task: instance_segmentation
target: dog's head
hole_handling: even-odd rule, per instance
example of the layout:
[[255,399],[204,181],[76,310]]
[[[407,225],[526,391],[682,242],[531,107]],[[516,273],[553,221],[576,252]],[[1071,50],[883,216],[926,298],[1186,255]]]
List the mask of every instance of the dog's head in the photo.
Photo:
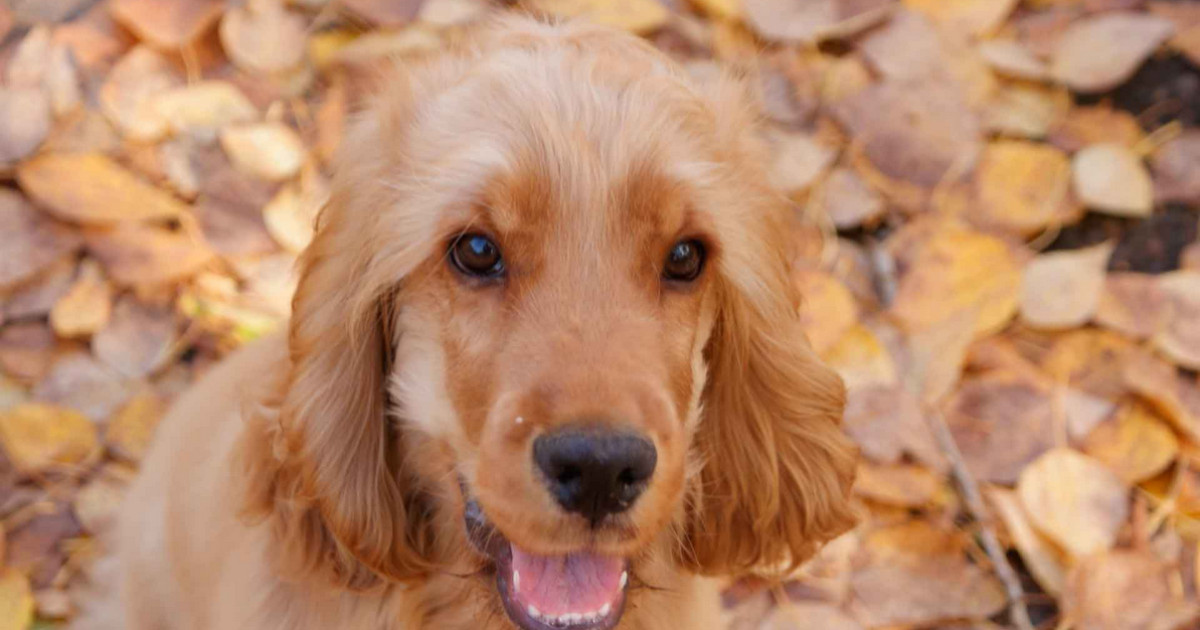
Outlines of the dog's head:
[[509,618],[524,630],[615,627],[643,562],[668,562],[679,571],[729,574],[802,562],[820,543],[848,528],[853,451],[838,430],[843,400],[841,381],[814,357],[798,324],[798,297],[789,278],[789,208],[770,188],[739,88],[730,81],[702,91],[656,50],[630,36],[591,27],[508,21],[485,32],[473,47],[388,76],[381,94],[347,139],[329,204],[304,259],[290,332],[291,367],[258,457],[250,457],[253,505],[273,515],[277,536],[302,568],[327,569],[348,585],[425,577],[468,555],[484,567]]

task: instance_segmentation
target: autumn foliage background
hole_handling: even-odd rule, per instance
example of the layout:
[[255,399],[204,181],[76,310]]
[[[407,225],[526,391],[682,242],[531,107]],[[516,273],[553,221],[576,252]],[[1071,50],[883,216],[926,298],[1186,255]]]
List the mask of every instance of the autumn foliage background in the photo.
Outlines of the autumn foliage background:
[[[1060,628],[1128,630],[1199,627],[1200,401],[1200,246],[1196,243],[1200,197],[1200,0],[533,0],[526,7],[560,16],[584,14],[645,36],[704,82],[725,65],[750,77],[776,157],[773,175],[802,218],[795,272],[810,340],[850,387],[846,429],[864,452],[856,492],[865,519],[781,588],[745,580],[729,586],[732,628]],[[514,10],[472,0],[9,0],[0,8],[0,630],[63,627],[117,503],[169,401],[231,349],[276,327],[288,315],[293,262],[327,193],[328,168],[357,88],[356,70],[388,56],[411,59],[444,47],[489,10]]]

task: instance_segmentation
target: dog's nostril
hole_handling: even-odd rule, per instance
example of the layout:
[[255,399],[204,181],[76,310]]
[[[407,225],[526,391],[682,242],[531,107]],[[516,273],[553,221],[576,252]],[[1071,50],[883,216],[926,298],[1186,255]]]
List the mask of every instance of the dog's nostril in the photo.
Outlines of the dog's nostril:
[[653,443],[637,435],[593,428],[569,428],[538,437],[533,443],[533,458],[552,496],[564,510],[581,514],[594,524],[605,516],[625,511],[646,488],[656,466],[657,454]]

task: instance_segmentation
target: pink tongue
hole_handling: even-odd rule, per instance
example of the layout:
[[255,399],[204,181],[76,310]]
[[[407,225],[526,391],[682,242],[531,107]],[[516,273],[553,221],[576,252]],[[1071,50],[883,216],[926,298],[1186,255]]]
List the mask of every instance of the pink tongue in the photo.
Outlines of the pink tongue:
[[621,589],[621,577],[624,570],[624,562],[621,558],[598,555],[586,552],[556,556],[543,556],[527,553],[512,545],[513,592],[520,603],[534,606],[541,614],[558,616],[570,613],[589,613],[600,610],[606,603],[615,606]]

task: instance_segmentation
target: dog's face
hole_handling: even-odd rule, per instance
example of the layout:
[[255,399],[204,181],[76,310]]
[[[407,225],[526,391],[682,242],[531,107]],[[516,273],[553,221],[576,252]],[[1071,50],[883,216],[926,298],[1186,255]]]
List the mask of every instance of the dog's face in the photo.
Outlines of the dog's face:
[[331,203],[306,258],[291,334],[293,368],[279,409],[283,456],[255,464],[281,539],[326,558],[344,582],[428,576],[469,540],[510,622],[526,630],[617,627],[643,565],[667,563],[681,571],[735,572],[770,563],[797,562],[850,523],[846,502],[853,454],[837,431],[842,395],[836,377],[814,360],[800,332],[787,267],[787,210],[771,190],[733,85],[702,93],[656,52],[631,37],[590,29],[519,22],[486,33],[482,52],[464,52],[392,78],[378,104],[348,139]]

